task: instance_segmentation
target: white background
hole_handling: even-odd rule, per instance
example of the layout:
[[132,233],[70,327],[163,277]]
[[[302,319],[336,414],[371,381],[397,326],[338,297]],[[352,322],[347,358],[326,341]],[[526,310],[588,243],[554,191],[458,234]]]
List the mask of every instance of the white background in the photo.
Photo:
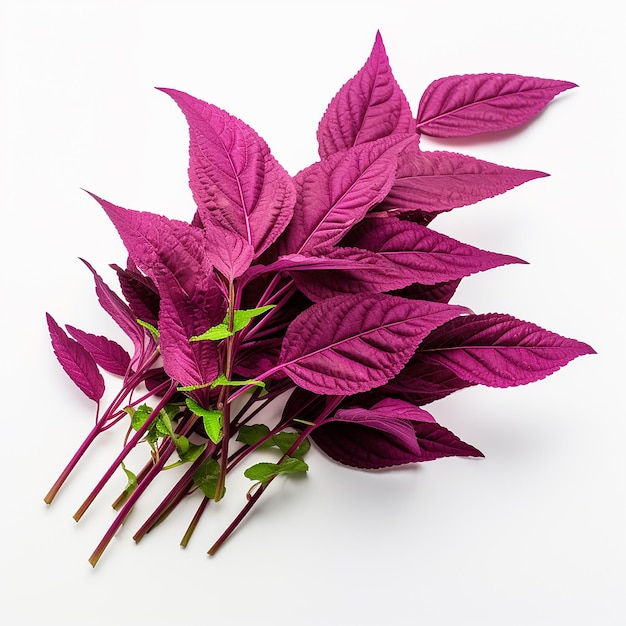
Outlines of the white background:
[[[313,2],[65,1],[0,1],[0,173],[3,448],[1,457],[0,614],[6,624],[138,624],[194,623],[338,625],[616,625],[626,623],[625,574],[624,243],[623,23],[613,2],[528,1],[511,3],[493,0]],[[316,159],[315,129],[328,101],[368,58],[376,30],[380,28],[394,72],[415,111],[423,90],[436,78],[459,73],[506,72],[569,80],[581,86],[561,95],[532,124],[497,141],[449,141],[444,147],[505,165],[547,171],[551,177],[533,181],[504,195],[438,218],[433,227],[473,245],[522,257],[531,265],[509,266],[469,278],[455,299],[479,312],[505,312],[593,345],[598,355],[581,357],[546,380],[519,389],[467,389],[430,407],[437,419],[487,455],[483,460],[444,459],[419,467],[372,474],[343,468],[312,452],[308,478],[275,482],[260,505],[214,559],[205,552],[242,504],[246,482],[234,480],[225,501],[207,512],[186,551],[177,546],[196,505],[184,508],[137,546],[130,538],[168,484],[156,485],[113,542],[94,571],[86,560],[113,517],[109,504],[125,481],[119,476],[77,526],[70,517],[117,452],[121,432],[103,436],[49,509],[41,499],[90,427],[94,408],[62,373],[49,347],[44,312],[91,332],[122,337],[95,302],[92,280],[76,257],[86,257],[113,284],[108,262],[125,262],[123,249],[98,206],[80,188],[85,188],[123,206],[189,219],[194,211],[186,180],[187,133],[183,115],[155,86],[175,87],[221,107],[246,121],[266,139],[279,161],[293,174]]]

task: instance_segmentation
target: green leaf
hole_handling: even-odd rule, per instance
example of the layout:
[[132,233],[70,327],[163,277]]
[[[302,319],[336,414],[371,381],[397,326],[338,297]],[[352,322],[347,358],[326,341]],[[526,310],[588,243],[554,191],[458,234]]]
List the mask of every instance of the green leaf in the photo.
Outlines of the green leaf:
[[244,474],[247,478],[264,483],[268,481],[275,476],[279,474],[287,474],[305,472],[309,469],[307,464],[301,459],[291,457],[287,457],[279,464],[264,462],[258,463],[245,470]]
[[[282,432],[273,436],[272,439],[273,444],[277,446],[283,454],[286,454],[300,436],[300,433]],[[309,450],[311,446],[309,440],[305,438],[298,446],[295,451],[291,451],[290,457],[302,458]]]
[[266,305],[258,308],[243,310],[235,310],[233,314],[233,331],[236,332],[241,330],[247,326],[253,318],[259,316],[275,307],[277,305]]
[[149,406],[145,404],[141,404],[137,409],[132,409],[132,407],[128,407],[124,410],[131,415],[131,425],[134,430],[137,431],[143,426],[154,410]]
[[265,382],[252,379],[237,381],[233,381],[229,380],[221,373],[213,382],[196,385],[176,387],[179,392],[189,392],[208,387],[212,389],[219,386],[244,386],[253,385],[265,388]]
[[182,461],[182,456],[184,456],[190,447],[190,442],[186,437],[182,436],[174,435],[172,438],[175,444],[177,452]]
[[121,467],[126,475],[127,479],[127,484],[119,496],[112,505],[114,510],[119,511],[137,487],[138,483],[137,476],[125,466],[124,462],[121,462]]
[[189,341],[194,342],[207,340],[214,341],[218,341],[233,335],[235,333],[229,330],[228,323],[225,321],[209,329],[200,335],[195,335],[190,337]]
[[171,420],[169,416],[166,412],[160,412],[159,416],[155,422],[155,426],[157,433],[161,436],[173,436],[174,434],[172,425]]
[[223,321],[219,324],[209,329],[200,335],[192,336],[188,341],[193,342],[206,340],[217,341],[229,337],[246,327],[254,317],[256,317],[275,307],[277,305],[269,305],[253,309],[241,310],[233,311],[233,329],[229,331],[229,322],[230,324],[229,314],[227,313]]
[[221,411],[212,409],[206,409],[201,406],[191,398],[186,398],[187,407],[195,414],[202,417],[204,429],[207,435],[212,442],[216,444],[220,442],[223,437],[223,416]]
[[177,391],[182,392],[189,392],[205,388],[212,386],[212,383],[205,383],[203,384],[194,385],[186,386],[181,386],[177,387]]
[[127,479],[127,485],[124,490],[124,494],[130,494],[136,488],[138,484],[136,475],[130,470],[125,466],[124,462],[121,462],[121,466],[126,475]]
[[[220,469],[219,463],[211,457],[203,462],[193,474],[193,481],[197,488],[201,490],[207,498],[215,499]],[[225,490],[223,487],[220,498],[224,496]]]
[[137,323],[141,326],[145,328],[152,334],[154,338],[158,340],[160,336],[160,334],[157,328],[151,324],[140,319],[137,319]]
[[189,444],[187,450],[181,455],[179,450],[179,455],[180,461],[184,463],[191,462],[195,461],[202,453],[206,448],[206,444]]
[[238,387],[252,385],[261,386],[259,387],[265,388],[265,383],[261,381],[250,379],[239,381],[228,380],[222,373],[211,384],[211,389],[220,386],[234,386]]
[[[256,424],[252,425],[245,425],[240,427],[236,440],[249,445],[254,445],[267,436],[270,432],[270,428],[263,424]],[[272,445],[270,440],[267,445]]]

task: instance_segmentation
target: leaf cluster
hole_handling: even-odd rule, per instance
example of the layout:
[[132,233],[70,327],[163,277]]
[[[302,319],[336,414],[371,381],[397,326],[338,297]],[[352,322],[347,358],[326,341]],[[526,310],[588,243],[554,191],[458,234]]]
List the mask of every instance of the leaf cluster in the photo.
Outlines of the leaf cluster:
[[[276,477],[309,470],[304,458],[312,442],[335,461],[358,468],[374,469],[455,456],[483,456],[442,425],[423,406],[472,385],[507,387],[537,381],[593,348],[504,313],[476,313],[451,301],[460,282],[473,274],[523,260],[458,241],[431,227],[438,215],[503,193],[547,174],[491,163],[451,151],[426,151],[419,146],[422,134],[444,139],[505,131],[528,122],[574,83],[508,74],[479,74],[446,77],[433,82],[424,92],[415,115],[393,75],[381,36],[377,33],[371,54],[356,75],[341,86],[317,126],[319,160],[292,176],[274,159],[266,142],[247,124],[218,107],[175,89],[159,89],[177,104],[189,126],[189,185],[197,209],[187,222],[145,211],[126,209],[91,193],[111,221],[128,252],[127,266],[113,265],[122,295],[111,289],[89,263],[100,305],[115,320],[132,346],[130,352],[111,339],[67,326],[67,333],[47,315],[54,353],[71,379],[98,406],[96,425],[46,498],[49,503],[90,443],[103,431],[130,418],[129,431],[122,451],[74,517],[80,516],[120,465],[129,480],[115,521],[90,559],[94,564],[142,492],[162,469],[183,465],[182,476],[134,538],[138,541],[186,497],[200,493],[202,502],[184,538],[185,545],[209,501],[224,497],[227,474],[253,455],[280,455],[248,466],[243,474],[259,484],[242,511],[209,552],[214,553]],[[130,450],[145,441],[151,450],[148,462],[136,475],[123,464]],[[99,413],[106,385],[101,369],[122,379],[112,404]],[[282,411],[267,411],[285,393],[290,395]],[[271,417],[268,424],[253,423],[261,410]]]

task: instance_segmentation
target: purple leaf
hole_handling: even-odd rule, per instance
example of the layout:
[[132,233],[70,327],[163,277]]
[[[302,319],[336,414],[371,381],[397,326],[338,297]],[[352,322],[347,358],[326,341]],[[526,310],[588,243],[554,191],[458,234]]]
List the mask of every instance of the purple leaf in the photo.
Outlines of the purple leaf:
[[376,141],[358,145],[344,152],[334,154],[301,171],[295,178],[298,193],[293,218],[280,241],[282,254],[310,252],[322,246],[327,247],[340,240],[348,230],[364,217],[368,210],[386,196],[394,180],[397,164],[398,153],[414,140],[410,135],[393,135]]
[[137,323],[137,318],[125,302],[112,290],[108,286],[90,264],[83,259],[81,259],[91,272],[94,278],[96,294],[99,302],[102,307],[120,327],[132,341],[134,346],[134,353],[132,363],[134,366],[136,360],[140,359],[146,347],[146,341],[148,347],[153,346],[154,342],[149,333]]
[[505,192],[528,181],[549,175],[542,172],[505,167],[453,152],[437,151],[406,154],[400,159],[396,179],[387,196],[377,209],[383,211],[394,211],[398,213],[409,213],[416,212],[437,213],[472,204]]
[[295,192],[291,178],[274,158],[264,140],[246,124],[222,110],[182,92],[171,89],[160,89],[174,99],[186,117],[190,133],[190,161],[189,170],[190,186],[197,205],[200,218],[208,231],[215,222],[240,235],[254,250],[257,256],[275,241],[291,219],[295,198]]
[[526,263],[515,257],[486,251],[460,242],[423,226],[391,217],[367,219],[348,236],[347,241],[350,245],[372,251],[383,257],[395,271],[399,275],[408,279],[404,285],[389,287],[393,290],[416,282],[422,284],[435,284],[461,278],[477,272],[512,263]]
[[412,403],[418,405],[427,404],[447,396],[456,391],[472,386],[474,383],[463,380],[427,353],[422,353],[418,350],[416,354],[395,378],[390,381],[380,390],[392,394],[400,394]]
[[356,270],[364,268],[364,259],[373,256],[367,251],[360,251],[361,254],[356,254],[352,251],[342,248],[331,248],[325,250],[317,251],[313,254],[289,254],[281,256],[267,265],[254,265],[244,274],[247,281],[264,274],[287,272],[298,274],[302,272],[322,272],[327,277],[329,270]]
[[359,72],[343,86],[330,103],[318,127],[317,135],[320,157],[325,158],[336,152],[348,149],[355,145],[371,141],[396,133],[409,133],[415,131],[415,123],[408,103],[393,75],[380,33],[377,33],[374,45],[369,58]]
[[159,304],[160,299],[157,288],[152,279],[140,273],[129,257],[126,271],[114,263],[110,266],[117,272],[122,293],[126,299],[135,317],[156,327],[158,322]]
[[[236,359],[233,365],[233,372],[237,375],[244,379],[255,379],[267,371],[276,367],[281,352],[282,338],[278,337],[274,337],[253,342],[249,344],[244,343],[237,352]],[[284,377],[281,372],[277,372],[274,378]]]
[[[292,271],[291,274],[298,289],[314,302],[344,294],[369,293],[380,293],[405,287],[413,282],[411,275],[391,263],[383,256],[367,250],[356,248],[331,248],[324,251],[324,257],[317,257],[320,262],[319,269],[314,265],[306,267],[307,271]],[[324,261],[329,262],[329,267],[325,266]]]
[[495,387],[506,387],[525,384],[544,378],[578,356],[595,353],[592,347],[576,340],[565,338],[532,324],[504,314],[488,314],[463,316],[450,321],[434,331],[424,340],[415,356],[417,361],[423,353],[433,364],[440,364],[460,378],[471,383]]
[[385,399],[368,409],[356,407],[340,409],[312,432],[312,439],[325,453],[341,463],[364,469],[375,469],[409,463],[427,461],[449,456],[484,456],[477,449],[463,442],[448,430],[436,423],[433,417],[422,409],[397,399]]
[[159,343],[165,371],[172,378],[184,386],[203,385],[211,382],[218,377],[218,351],[217,342],[209,341],[189,342],[192,336],[199,335],[222,321],[226,311],[226,302],[211,273],[203,276],[198,276],[192,294],[186,293],[173,278],[164,277],[159,283],[161,302],[159,321]]
[[117,343],[103,336],[91,334],[69,325],[65,325],[71,336],[84,348],[90,353],[96,363],[110,373],[122,376],[126,375],[128,369],[131,361],[130,355]]
[[94,360],[87,350],[76,341],[68,336],[59,326],[50,314],[46,313],[48,327],[54,352],[59,362],[69,377],[87,397],[97,403],[104,394],[105,386],[104,380]]
[[367,391],[386,382],[400,371],[428,332],[467,309],[462,307],[419,301],[412,301],[389,295],[359,295],[339,296],[317,303],[300,314],[289,326],[284,338],[280,361],[280,366],[297,385],[316,393],[342,395]]
[[197,228],[179,220],[171,220],[163,216],[147,212],[124,209],[94,195],[90,194],[99,202],[116,228],[133,262],[156,283],[164,276],[173,277],[183,290],[189,292],[193,291],[198,276],[206,273],[211,268],[207,256],[203,229]]
[[423,285],[416,283],[393,293],[395,295],[406,298],[448,303],[453,296],[461,281],[461,279],[430,285]]
[[522,76],[511,74],[469,74],[443,78],[431,83],[424,93],[420,102],[417,115],[417,132],[437,137],[460,137],[486,132],[506,130],[524,124],[544,109],[555,96],[563,91],[578,86],[571,82]]
[[245,273],[250,266],[255,256],[254,249],[251,244],[237,233],[218,224],[216,222],[204,231],[207,258],[217,270],[225,277],[231,281]]

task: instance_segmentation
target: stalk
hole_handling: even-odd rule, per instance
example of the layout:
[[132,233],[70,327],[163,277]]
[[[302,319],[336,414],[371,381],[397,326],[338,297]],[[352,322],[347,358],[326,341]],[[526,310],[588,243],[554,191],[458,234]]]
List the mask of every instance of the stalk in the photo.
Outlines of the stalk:
[[95,567],[110,542],[130,512],[137,500],[162,469],[170,455],[175,450],[175,446],[173,442],[169,442],[159,460],[153,467],[144,480],[140,483],[124,505],[92,554],[88,560],[92,567]]
[[103,425],[106,421],[106,418],[102,418],[89,433],[86,438],[68,463],[44,498],[45,504],[50,504],[84,454],[99,434]]
[[190,539],[198,524],[201,517],[209,503],[211,499],[204,497],[201,502],[184,535],[180,543],[181,547],[186,548]]
[[[274,475],[265,482],[261,484],[255,493],[251,496],[246,504],[228,527],[211,547],[208,551],[208,556],[213,556],[239,525],[243,521],[254,505],[277,475]],[[294,452],[298,447],[319,424],[342,402],[345,396],[336,396],[329,400],[323,412],[316,418],[315,422],[307,426],[293,444],[281,458],[278,463],[279,464],[288,456]],[[239,462],[242,458],[238,458],[235,462]]]
[[172,382],[169,389],[157,405],[150,416],[142,426],[124,447],[111,465],[89,495],[75,513],[73,517],[77,523],[94,500],[118,468],[122,462],[147,431],[151,424],[156,418],[161,410],[176,391],[176,383]]

